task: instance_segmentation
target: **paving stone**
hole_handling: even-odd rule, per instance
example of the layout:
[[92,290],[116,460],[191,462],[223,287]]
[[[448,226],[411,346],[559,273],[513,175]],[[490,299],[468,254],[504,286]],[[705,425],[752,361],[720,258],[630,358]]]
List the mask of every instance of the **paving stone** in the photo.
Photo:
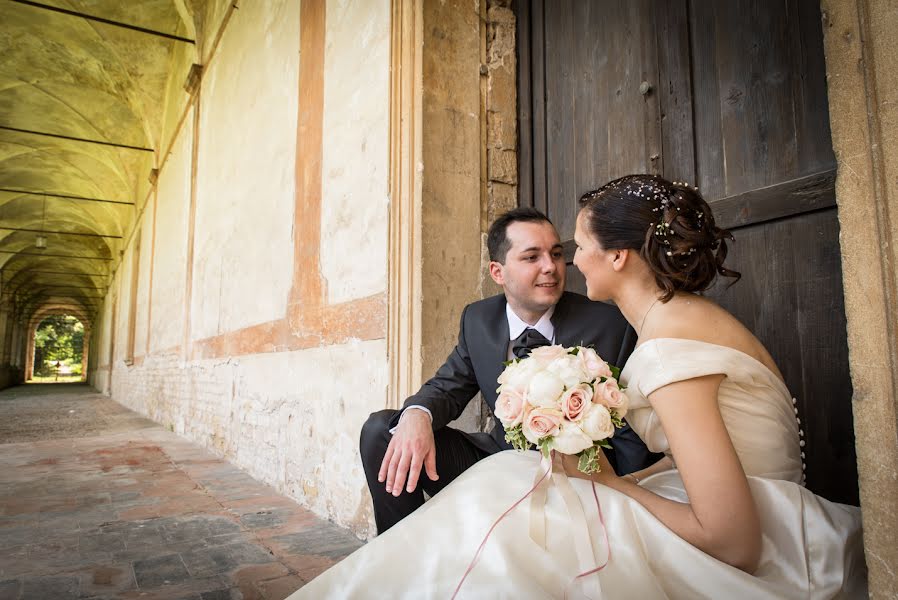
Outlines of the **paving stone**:
[[79,573],[81,594],[88,596],[98,596],[122,593],[136,588],[136,583],[131,564],[127,563],[115,564],[97,565],[84,570]]
[[231,589],[224,589],[207,592],[201,594],[201,600],[242,600],[243,596],[237,588],[233,588]]
[[247,513],[240,516],[240,520],[241,524],[249,529],[264,529],[276,527],[285,523],[291,515],[292,511],[285,509],[276,509],[272,510],[264,510],[251,513]]
[[190,573],[196,576],[204,576],[228,572],[244,565],[269,563],[275,560],[272,554],[261,546],[248,543],[240,543],[192,551],[184,554],[183,559]]
[[76,599],[80,597],[79,584],[79,577],[67,575],[53,576],[26,577],[23,581],[21,600],[59,600]]
[[301,555],[308,554],[317,555],[335,559],[343,558],[363,545],[361,541],[348,531],[326,522],[321,522],[310,526],[299,532],[270,538],[275,542],[285,548],[288,553]]
[[191,577],[179,554],[169,554],[169,555],[137,561],[133,564],[137,585],[141,588],[150,588],[177,583],[187,580]]
[[194,540],[198,538],[207,538],[223,534],[235,533],[240,531],[239,525],[226,517],[211,517],[203,515],[197,515],[188,517],[181,517],[167,521],[162,526],[163,538],[170,543],[176,543]]
[[277,579],[260,582],[258,586],[263,592],[266,599],[273,600],[283,600],[302,586],[304,582],[300,577],[293,575],[289,575]]
[[0,581],[0,600],[18,600],[21,588],[21,584],[19,580],[6,580],[4,581]]

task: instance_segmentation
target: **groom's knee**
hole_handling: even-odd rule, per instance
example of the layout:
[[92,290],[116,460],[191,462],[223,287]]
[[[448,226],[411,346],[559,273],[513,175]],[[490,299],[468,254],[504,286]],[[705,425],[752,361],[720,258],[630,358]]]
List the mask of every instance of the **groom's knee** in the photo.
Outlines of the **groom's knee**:
[[360,451],[363,463],[367,466],[376,462],[378,468],[384,456],[391,437],[389,430],[392,421],[398,411],[388,409],[372,413],[362,427],[360,437]]

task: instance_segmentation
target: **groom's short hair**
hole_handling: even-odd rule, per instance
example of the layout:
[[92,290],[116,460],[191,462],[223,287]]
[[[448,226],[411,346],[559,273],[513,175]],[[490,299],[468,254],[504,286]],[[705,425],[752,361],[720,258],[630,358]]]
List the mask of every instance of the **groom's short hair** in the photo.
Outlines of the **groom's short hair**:
[[513,209],[499,216],[490,226],[487,238],[487,247],[490,260],[504,264],[506,256],[511,244],[507,236],[507,227],[516,222],[545,222],[552,224],[548,217],[536,208],[524,206]]

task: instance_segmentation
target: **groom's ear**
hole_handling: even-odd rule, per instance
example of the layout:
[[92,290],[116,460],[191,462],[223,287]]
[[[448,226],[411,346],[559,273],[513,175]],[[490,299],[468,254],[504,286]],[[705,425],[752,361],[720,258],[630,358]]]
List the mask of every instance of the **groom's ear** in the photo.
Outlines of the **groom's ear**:
[[496,261],[490,261],[489,266],[489,272],[491,277],[495,283],[501,286],[504,286],[504,280],[503,265]]
[[622,271],[626,265],[629,257],[630,249],[622,249],[613,251],[612,260],[612,268],[617,272]]

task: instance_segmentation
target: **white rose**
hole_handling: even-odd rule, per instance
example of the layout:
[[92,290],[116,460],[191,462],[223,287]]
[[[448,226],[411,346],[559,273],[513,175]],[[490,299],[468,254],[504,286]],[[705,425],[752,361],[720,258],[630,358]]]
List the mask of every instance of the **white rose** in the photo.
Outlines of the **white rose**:
[[577,357],[579,358],[581,367],[586,372],[588,380],[591,381],[600,377],[611,377],[612,373],[606,362],[601,359],[594,349],[587,347],[580,347]]
[[583,431],[579,426],[573,423],[567,422],[561,426],[560,430],[553,438],[553,449],[557,450],[563,454],[574,455],[593,445],[593,440],[587,435]]
[[529,357],[544,366],[549,364],[556,360],[565,356],[568,354],[568,350],[560,345],[553,345],[549,346],[544,346],[535,348],[531,350]]
[[563,357],[555,360],[546,368],[562,380],[566,388],[571,388],[590,379],[581,367],[579,358],[573,355],[567,354]]
[[602,405],[594,404],[586,415],[579,423],[580,427],[587,436],[596,441],[612,437],[614,432],[614,428],[609,411]]
[[527,397],[530,404],[538,407],[557,408],[559,399],[564,390],[564,383],[560,378],[550,371],[546,370],[542,370],[535,374],[530,381]]
[[526,359],[508,365],[496,381],[502,385],[509,385],[521,388],[526,388],[535,374],[542,370],[542,366],[536,361]]

